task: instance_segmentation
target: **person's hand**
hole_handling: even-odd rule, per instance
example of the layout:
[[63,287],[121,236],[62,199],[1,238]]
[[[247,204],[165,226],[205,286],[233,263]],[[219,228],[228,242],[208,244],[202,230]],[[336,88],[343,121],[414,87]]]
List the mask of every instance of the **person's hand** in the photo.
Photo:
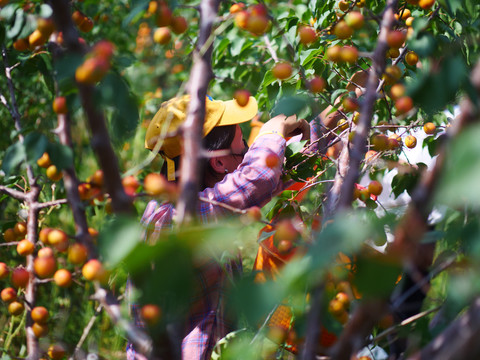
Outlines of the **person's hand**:
[[306,120],[302,119],[297,120],[296,114],[288,117],[282,114],[278,115],[271,119],[262,126],[260,133],[265,132],[275,132],[281,134],[284,138],[302,134],[302,140],[306,140],[310,138],[310,125]]

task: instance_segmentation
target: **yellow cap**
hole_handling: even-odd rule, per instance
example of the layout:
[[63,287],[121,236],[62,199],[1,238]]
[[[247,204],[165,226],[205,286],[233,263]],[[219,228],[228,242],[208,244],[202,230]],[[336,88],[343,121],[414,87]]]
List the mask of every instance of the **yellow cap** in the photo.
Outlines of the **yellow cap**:
[[[225,101],[206,99],[206,109],[203,132],[203,136],[206,136],[214,127],[238,124],[251,120],[258,113],[258,106],[254,97],[251,96],[246,106],[242,107],[234,100]],[[186,118],[190,99],[189,95],[175,98],[163,103],[149,125],[146,133],[145,144],[146,148],[152,150],[161,136],[165,134],[174,133],[184,122]],[[181,136],[165,137],[159,150],[167,157],[172,159],[182,154]]]

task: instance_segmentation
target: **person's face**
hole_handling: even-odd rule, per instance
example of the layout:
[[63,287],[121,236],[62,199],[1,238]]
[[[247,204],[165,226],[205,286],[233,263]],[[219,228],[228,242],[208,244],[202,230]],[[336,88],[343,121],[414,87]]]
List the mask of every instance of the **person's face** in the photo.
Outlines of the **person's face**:
[[248,150],[248,146],[243,138],[242,130],[239,125],[236,125],[236,129],[234,138],[230,148],[232,154],[225,156],[224,160],[225,162],[225,169],[227,169],[229,173],[234,171],[240,164],[243,160],[244,155]]

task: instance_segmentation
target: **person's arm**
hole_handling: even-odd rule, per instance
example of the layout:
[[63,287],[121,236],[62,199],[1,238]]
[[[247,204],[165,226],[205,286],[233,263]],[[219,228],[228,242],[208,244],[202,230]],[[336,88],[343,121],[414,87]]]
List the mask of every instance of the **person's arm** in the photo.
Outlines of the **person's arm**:
[[[295,116],[287,117],[282,114],[273,118],[263,125],[258,136],[245,156],[243,161],[235,171],[226,175],[224,179],[212,188],[208,188],[201,192],[199,196],[223,203],[239,209],[246,209],[253,206],[264,206],[283,186],[281,179],[286,142],[285,137],[302,134],[305,138],[309,138],[310,131],[308,123],[303,119],[297,120]],[[203,201],[200,204],[200,215],[207,217],[228,212],[225,208]],[[267,158],[278,160],[276,166],[267,167]]]

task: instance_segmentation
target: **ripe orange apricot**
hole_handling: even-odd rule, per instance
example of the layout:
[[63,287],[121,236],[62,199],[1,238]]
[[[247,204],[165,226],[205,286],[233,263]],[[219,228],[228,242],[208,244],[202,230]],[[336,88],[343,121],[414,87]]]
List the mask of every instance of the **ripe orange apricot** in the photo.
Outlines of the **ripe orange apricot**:
[[84,244],[78,243],[73,243],[68,249],[68,260],[73,264],[80,265],[84,263],[87,260],[88,256],[88,251]]
[[5,242],[11,242],[15,241],[17,237],[13,229],[14,228],[8,228],[10,229],[6,229],[3,235]]
[[42,324],[36,322],[35,321],[31,327],[34,334],[38,339],[47,335],[49,331],[49,328],[47,324],[42,323]]
[[265,163],[267,167],[272,168],[277,167],[279,163],[279,159],[277,155],[275,154],[268,154],[265,160]]
[[410,111],[413,107],[413,100],[408,96],[403,96],[395,101],[395,106],[397,110],[397,114],[400,115],[404,114]]
[[312,43],[317,39],[317,35],[315,30],[311,27],[307,26],[301,26],[298,30],[299,40],[300,38],[300,43],[307,45]]
[[151,326],[157,324],[160,319],[161,315],[161,311],[160,307],[154,304],[147,304],[141,307],[141,316],[144,321],[149,325]]
[[153,37],[154,42],[155,42],[162,45],[166,44],[171,40],[171,36],[170,29],[167,27],[160,27],[155,30]]
[[340,59],[345,62],[348,63],[353,64],[357,61],[358,57],[358,51],[356,47],[352,46],[344,46],[341,50],[340,55]]
[[92,281],[95,280],[99,280],[102,275],[103,275],[104,271],[103,267],[99,260],[95,259],[90,259],[82,268],[82,273],[84,277],[88,280]]
[[52,34],[55,29],[55,24],[52,18],[38,18],[37,21],[37,29],[47,38]]
[[333,33],[337,38],[342,39],[346,39],[352,36],[353,32],[353,29],[347,24],[345,20],[340,20],[335,26],[333,30]]
[[154,196],[164,194],[166,193],[169,187],[168,183],[166,179],[163,175],[155,173],[150,173],[145,176],[144,181],[144,188],[147,193]]
[[66,98],[62,96],[60,96],[55,98],[52,105],[53,109],[54,112],[58,114],[66,114],[68,111],[67,105]]
[[171,21],[170,27],[175,34],[180,34],[184,33],[187,29],[188,27],[187,22],[185,18],[181,16],[174,16]]
[[70,271],[66,269],[60,269],[55,272],[55,273],[53,277],[55,282],[57,286],[64,288],[71,286],[72,282],[72,275]]
[[237,27],[241,28],[242,29],[246,29],[247,27],[248,22],[249,14],[246,10],[239,10],[235,15],[234,21]]
[[49,312],[48,311],[45,307],[41,306],[35,306],[31,311],[31,317],[34,322],[41,324],[45,324],[48,320],[49,316]]
[[157,26],[160,27],[170,26],[172,19],[172,13],[166,2],[162,1],[160,1],[157,8],[156,17],[155,21]]
[[47,245],[49,244],[48,240],[48,236],[49,232],[53,229],[49,228],[44,228],[40,230],[39,235],[39,240],[43,243]]
[[275,225],[275,231],[274,238],[278,241],[285,240],[294,241],[299,235],[299,233],[290,220],[286,219],[282,220]]
[[381,194],[383,190],[383,186],[382,185],[379,181],[375,180],[371,182],[370,182],[368,186],[368,189],[370,193],[377,196]]
[[28,39],[29,45],[31,48],[35,48],[36,47],[41,46],[49,39],[44,35],[37,29],[33,32],[33,33],[29,35]]
[[267,30],[269,25],[269,23],[268,19],[266,15],[256,15],[252,13],[248,16],[246,29],[255,35],[259,36],[260,35],[264,34]]
[[243,107],[247,105],[249,101],[250,97],[250,93],[248,90],[244,89],[238,89],[240,90],[236,90],[234,94],[234,98],[238,104],[239,106]]
[[13,45],[14,49],[18,51],[26,51],[29,47],[29,43],[28,39],[22,38],[17,40],[13,43]]
[[309,88],[312,93],[317,93],[321,92],[325,89],[326,83],[324,79],[323,78],[319,76],[316,76],[312,78],[309,83]]
[[432,122],[428,122],[424,124],[423,129],[425,133],[429,135],[434,134],[436,130],[436,126]]
[[245,9],[245,4],[241,2],[231,5],[229,10],[230,14],[234,14],[240,11]]
[[4,279],[7,278],[10,272],[8,267],[5,263],[1,262],[0,263],[0,279]]
[[59,229],[51,229],[48,233],[47,238],[48,244],[55,246],[55,245],[68,241],[68,237],[66,233],[63,231]]
[[391,30],[387,35],[387,44],[392,48],[397,48],[397,49],[401,47],[405,41],[406,37],[406,35],[403,31],[397,30]]
[[340,10],[344,12],[346,12],[349,8],[349,2],[345,0],[340,0],[338,4]]
[[18,301],[13,301],[8,305],[8,309],[9,313],[15,316],[21,315],[25,309],[24,304]]
[[357,110],[359,106],[358,102],[355,98],[349,97],[345,97],[342,101],[342,105],[345,112],[352,112]]
[[398,83],[393,85],[392,86],[390,90],[390,97],[394,100],[395,100],[405,95],[406,91],[405,86],[402,84]]
[[53,344],[55,345],[50,345],[47,352],[49,357],[53,360],[59,360],[63,358],[65,356],[66,352],[63,346],[59,344]]
[[292,242],[292,241],[284,239],[280,240],[279,241],[276,247],[277,247],[278,251],[281,255],[286,255],[291,252],[294,246]]
[[23,222],[17,222],[14,227],[13,230],[16,236],[19,237],[24,237],[27,233],[27,225],[26,223],[22,221]]
[[17,298],[17,292],[14,288],[10,287],[7,287],[2,290],[0,294],[0,298],[6,303],[9,303],[16,300]]
[[427,10],[431,8],[434,5],[435,1],[436,0],[419,0],[418,3],[418,4],[422,9]]
[[61,180],[63,176],[63,173],[57,169],[58,168],[54,165],[50,165],[46,170],[46,174],[49,179],[55,182]]
[[409,148],[414,148],[416,146],[417,142],[417,141],[416,137],[412,135],[408,135],[404,140],[405,146]]
[[351,11],[345,16],[345,20],[347,24],[348,25],[353,29],[359,30],[360,29],[364,26],[364,16],[358,11]]
[[56,270],[56,262],[55,257],[51,256],[49,257],[39,257],[35,258],[34,263],[34,270],[37,276],[42,279],[51,277],[55,272]]
[[289,78],[292,74],[292,66],[288,63],[284,62],[280,62],[275,64],[272,70],[272,73],[274,77],[280,80],[283,80]]
[[38,250],[37,255],[37,257],[49,257],[54,256],[54,254],[53,250],[49,247],[45,247]]
[[22,239],[17,245],[17,250],[18,254],[22,256],[26,256],[31,255],[34,251],[35,247],[33,243],[26,239]]
[[78,67],[75,72],[75,78],[77,82],[84,84],[94,84],[101,80],[106,74],[109,70],[110,66],[107,60],[101,57],[97,56],[98,57],[91,57],[86,59],[83,64]]
[[339,62],[341,59],[341,53],[342,47],[338,45],[334,45],[334,46],[329,47],[326,52],[326,56],[329,61],[335,62]]
[[29,280],[30,274],[27,270],[22,267],[16,267],[12,272],[11,279],[12,283],[15,288],[25,288]]
[[40,167],[44,168],[48,168],[51,164],[50,157],[49,159],[49,154],[46,152],[44,152],[41,157],[37,160],[37,165]]
[[396,65],[390,65],[386,67],[384,76],[383,77],[384,80],[387,85],[392,85],[396,83],[402,76],[402,70]]
[[85,17],[85,15],[81,12],[78,10],[77,10],[73,12],[72,17],[73,22],[78,26],[84,21]]
[[417,63],[419,59],[418,55],[413,51],[409,51],[405,56],[405,61],[406,61],[408,65],[415,66]]
[[89,32],[93,29],[94,25],[94,23],[92,19],[88,17],[85,17],[84,19],[78,27],[80,31],[85,32]]

